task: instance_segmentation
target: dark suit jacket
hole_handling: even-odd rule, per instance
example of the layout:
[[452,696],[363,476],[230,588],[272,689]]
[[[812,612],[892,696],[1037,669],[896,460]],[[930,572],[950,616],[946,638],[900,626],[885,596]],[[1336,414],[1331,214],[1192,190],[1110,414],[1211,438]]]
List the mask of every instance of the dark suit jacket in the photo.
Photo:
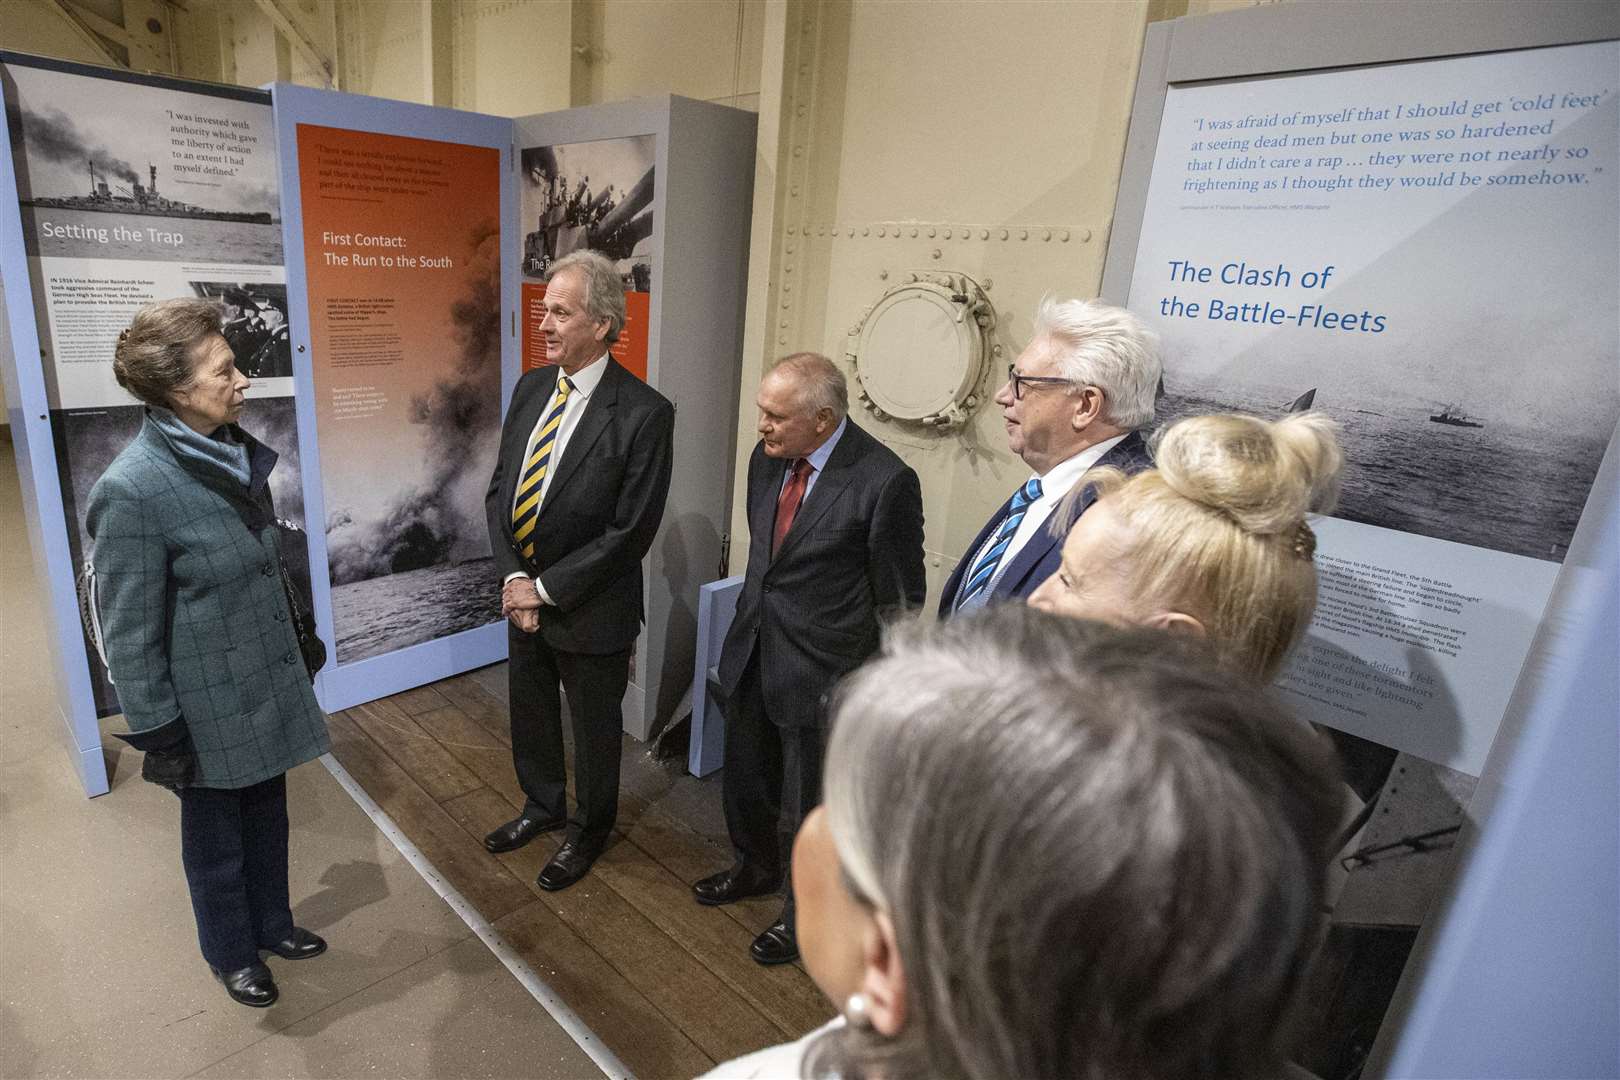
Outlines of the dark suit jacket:
[[[1082,490],[1078,498],[1059,504],[1046,524],[1018,553],[993,586],[988,603],[1028,596],[1060,566],[1063,541],[1074,524],[1096,499],[1095,490],[1088,484]],[[952,614],[954,600],[962,579],[992,531],[1000,526],[1013,501],[1010,496],[978,533],[953,571],[943,591],[938,614],[943,618]],[[1111,466],[1131,475],[1151,467],[1152,463],[1146,443],[1139,432],[1133,431],[1101,457],[1093,467]],[[1057,516],[1066,510],[1068,515],[1057,528]]]
[[501,579],[518,572],[541,577],[553,604],[540,607],[540,632],[549,646],[564,651],[601,654],[626,650],[635,640],[643,615],[641,562],[651,546],[663,515],[672,469],[673,407],[668,400],[609,357],[606,369],[556,465],[533,532],[535,557],[524,559],[513,537],[511,510],[525,450],[533,428],[555,392],[558,369],[551,365],[522,375],[515,389],[502,430],[500,451],[485,502],[494,562]]
[[719,663],[720,686],[727,696],[734,695],[749,661],[758,648],[762,691],[768,717],[779,726],[820,726],[827,721],[821,699],[839,678],[858,666],[878,650],[880,615],[921,607],[926,591],[923,557],[923,517],[919,479],[891,450],[850,421],[798,513],[775,559],[769,554],[777,502],[788,461],[769,457],[757,445],[748,464],[747,497],[750,544],[745,581]]

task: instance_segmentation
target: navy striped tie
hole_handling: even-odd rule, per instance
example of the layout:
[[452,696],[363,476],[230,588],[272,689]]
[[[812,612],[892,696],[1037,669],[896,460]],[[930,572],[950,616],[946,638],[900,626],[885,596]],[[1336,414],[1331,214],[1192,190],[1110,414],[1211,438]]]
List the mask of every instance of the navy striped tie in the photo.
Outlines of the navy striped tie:
[[1001,559],[1016,532],[1029,506],[1041,496],[1040,479],[1032,477],[1014,496],[1005,518],[990,543],[959,588],[956,610],[980,606],[989,600],[989,588],[994,580]]

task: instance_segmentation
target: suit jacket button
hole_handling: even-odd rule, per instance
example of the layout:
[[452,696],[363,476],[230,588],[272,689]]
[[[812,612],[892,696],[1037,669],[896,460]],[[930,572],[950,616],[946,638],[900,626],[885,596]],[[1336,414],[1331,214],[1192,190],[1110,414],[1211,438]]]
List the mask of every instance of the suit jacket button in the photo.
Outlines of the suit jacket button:
[[772,592],[772,586],[767,584],[762,587],[762,592],[767,594]]

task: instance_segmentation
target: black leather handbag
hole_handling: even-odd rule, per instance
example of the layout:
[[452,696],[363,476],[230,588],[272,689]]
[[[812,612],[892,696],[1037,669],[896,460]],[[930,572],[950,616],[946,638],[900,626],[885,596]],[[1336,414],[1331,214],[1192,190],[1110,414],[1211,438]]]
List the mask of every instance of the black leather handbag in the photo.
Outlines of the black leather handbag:
[[278,565],[300,651],[308,675],[312,682],[329,657],[326,647],[316,632],[313,614],[313,596],[306,588],[302,588],[289,569],[284,556],[280,554],[283,543],[306,544],[304,531],[294,523],[278,518],[275,522],[278,532]]

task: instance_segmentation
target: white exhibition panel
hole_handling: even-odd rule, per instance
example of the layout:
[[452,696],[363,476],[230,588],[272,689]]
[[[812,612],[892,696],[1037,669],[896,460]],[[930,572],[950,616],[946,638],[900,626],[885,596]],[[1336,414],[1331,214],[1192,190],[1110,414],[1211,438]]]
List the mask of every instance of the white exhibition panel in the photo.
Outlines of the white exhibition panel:
[[[1149,26],[1102,292],[1140,313],[1166,337],[1166,395],[1159,420],[1229,408],[1276,417],[1305,394],[1341,424],[1349,467],[1336,516],[1317,523],[1321,603],[1309,637],[1278,685],[1300,713],[1398,756],[1360,843],[1341,852],[1348,875],[1331,933],[1353,944],[1335,962],[1356,964],[1356,940],[1397,958],[1358,1016],[1327,1012],[1303,1050],[1336,1045],[1337,1066],[1364,1075],[1588,1075],[1575,1062],[1615,1062],[1614,949],[1579,947],[1614,940],[1615,850],[1585,820],[1613,821],[1615,672],[1581,663],[1616,635],[1612,593],[1612,537],[1620,507],[1615,457],[1620,381],[1616,379],[1617,90],[1620,8],[1556,1],[1478,6],[1438,0],[1386,6],[1376,20],[1354,5],[1284,5]],[[1519,966],[1508,977],[1488,928],[1515,927],[1539,948],[1508,950]],[[1549,875],[1538,890],[1503,890],[1515,865]],[[1553,737],[1577,739],[1607,766],[1551,748]],[[1555,985],[1597,992],[1600,996],[1560,1005]],[[1602,726],[1570,709],[1606,709]]]

